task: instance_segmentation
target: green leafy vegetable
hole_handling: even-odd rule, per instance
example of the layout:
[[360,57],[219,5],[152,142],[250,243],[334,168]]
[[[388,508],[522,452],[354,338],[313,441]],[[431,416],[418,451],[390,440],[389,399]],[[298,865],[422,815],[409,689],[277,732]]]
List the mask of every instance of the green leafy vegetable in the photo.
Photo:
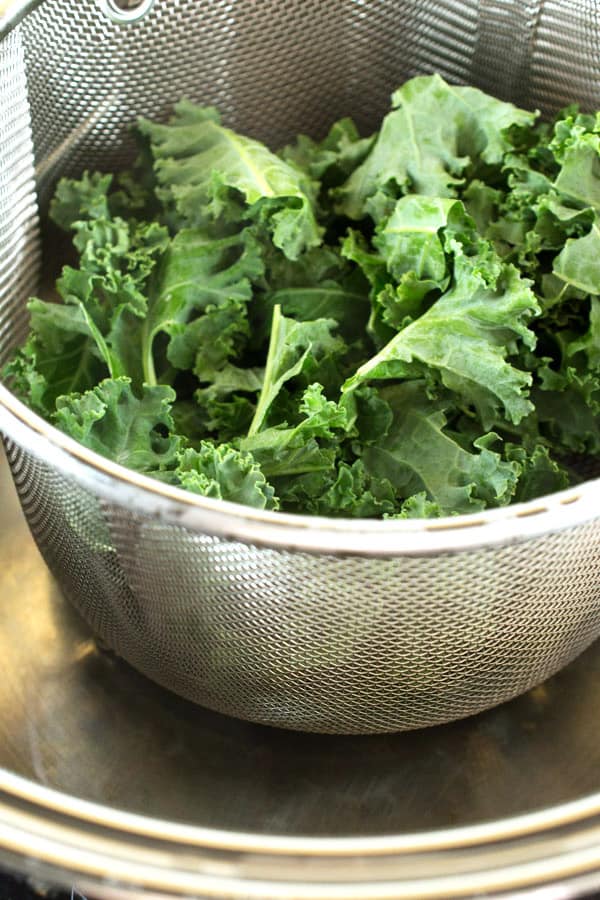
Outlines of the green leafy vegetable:
[[[246,303],[252,296],[251,280],[262,276],[262,265],[255,241],[247,230],[231,237],[216,239],[197,229],[182,229],[171,241],[152,280],[147,310],[142,331],[142,357],[145,381],[151,384],[156,383],[154,355],[154,341],[160,332],[173,333],[181,336],[181,330],[176,326],[188,323],[191,315],[209,307],[212,313],[221,306]],[[175,366],[181,367],[175,347],[168,355]],[[200,338],[196,330],[195,337]]]
[[464,174],[469,165],[474,172],[487,166],[499,167],[510,144],[506,131],[513,125],[532,125],[535,115],[495,99],[472,87],[457,87],[448,84],[438,75],[413,78],[392,95],[392,111],[386,116],[371,152],[337,193],[341,211],[353,219],[359,219],[370,213],[378,222],[389,211],[390,205],[401,193],[415,193],[435,197],[456,197],[465,179]]
[[232,190],[242,195],[248,207],[241,213],[254,221],[265,221],[272,232],[274,242],[290,259],[294,259],[306,248],[318,245],[321,241],[321,229],[317,223],[313,208],[314,185],[294,168],[271,152],[260,142],[238,134],[220,124],[220,117],[215,109],[198,107],[183,99],[175,108],[175,115],[168,125],[160,125],[141,118],[138,124],[140,130],[150,141],[152,152],[156,160],[155,171],[162,190],[160,196],[175,209],[180,224],[202,226],[222,216],[239,218],[239,205],[231,195]]
[[248,433],[249,437],[260,430],[272,405],[286,382],[307,372],[309,378],[325,365],[327,360],[334,357],[343,351],[344,343],[330,333],[336,324],[333,320],[321,319],[305,322],[300,322],[284,317],[279,306],[274,306],[270,340],[262,386],[253,420]]
[[80,395],[76,394],[61,397],[57,400],[55,419],[60,428],[90,449],[109,457],[122,464],[146,473],[161,471],[175,463],[181,440],[172,434],[174,424],[170,411],[170,405],[176,397],[174,391],[166,386],[145,386],[140,399],[134,396],[129,379],[119,378],[114,380],[105,380],[92,390]]
[[552,124],[471,87],[452,86],[436,75],[414,78],[399,88],[377,134],[363,137],[348,117],[335,122],[324,137],[302,135],[278,152],[227,127],[216,110],[181,100],[167,124],[139,120],[140,157],[130,170],[116,174],[93,173],[59,181],[49,215],[72,238],[73,254],[56,281],[57,298],[29,300],[30,333],[3,370],[3,378],[31,407],[94,452],[192,493],[255,507],[331,516],[407,519],[471,513],[559,491],[600,466],[600,117],[568,108]]
[[463,402],[474,405],[487,428],[498,416],[500,403],[507,418],[516,424],[534,408],[525,395],[532,379],[530,375],[514,367],[506,359],[519,341],[532,348],[536,339],[526,325],[527,317],[538,310],[535,297],[514,267],[502,267],[496,272],[485,271],[484,260],[478,269],[470,259],[460,256],[456,259],[454,284],[429,310],[404,328],[377,354],[363,364],[344,386],[344,390],[350,390],[367,380],[373,380],[420,377],[424,369],[437,373],[444,386],[456,392]]
[[181,486],[188,490],[205,496],[228,500],[258,508],[277,509],[278,502],[273,489],[267,482],[263,473],[250,454],[241,452],[225,444],[219,446],[206,442],[201,442],[198,450],[188,449],[179,455],[175,476]]
[[460,513],[479,510],[488,505],[502,505],[510,500],[517,484],[519,469],[514,463],[503,461],[500,454],[491,448],[497,441],[497,435],[488,434],[473,441],[471,449],[466,449],[452,436],[447,427],[446,402],[429,400],[424,385],[418,381],[410,381],[405,384],[386,389],[382,395],[394,411],[394,418],[388,434],[383,440],[365,450],[363,460],[367,471],[374,475],[386,477],[402,498],[423,492],[435,503],[441,514]]

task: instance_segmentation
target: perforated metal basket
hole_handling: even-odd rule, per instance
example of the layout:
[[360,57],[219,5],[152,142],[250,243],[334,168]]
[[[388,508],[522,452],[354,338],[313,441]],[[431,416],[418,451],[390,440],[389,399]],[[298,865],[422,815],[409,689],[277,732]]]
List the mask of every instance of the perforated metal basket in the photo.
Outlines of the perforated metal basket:
[[[600,634],[600,481],[516,507],[447,520],[395,522],[329,520],[262,512],[193,496],[120,468],[75,444],[23,407],[5,388],[0,387],[0,422],[12,471],[31,530],[54,576],[102,641],[151,678],[196,702],[239,717],[290,728],[353,733],[409,729],[463,717],[519,694],[564,666]],[[25,299],[37,288],[41,245],[37,214],[57,177],[90,168],[113,169],[131,160],[128,126],[138,113],[163,118],[180,95],[219,106],[227,122],[278,147],[299,130],[322,134],[331,119],[350,113],[365,133],[377,126],[392,90],[413,74],[438,71],[450,80],[471,83],[524,106],[548,112],[576,99],[586,108],[600,108],[600,34],[594,0],[488,0],[415,2],[386,0],[288,0],[284,2],[156,0],[147,16],[123,25],[110,20],[95,0],[49,0],[19,5],[0,43],[0,364],[26,333]]]

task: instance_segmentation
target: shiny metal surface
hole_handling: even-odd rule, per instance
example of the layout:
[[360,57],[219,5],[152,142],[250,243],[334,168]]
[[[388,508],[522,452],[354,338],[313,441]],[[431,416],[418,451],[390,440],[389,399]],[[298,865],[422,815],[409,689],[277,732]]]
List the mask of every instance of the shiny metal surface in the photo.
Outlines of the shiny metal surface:
[[533,884],[563,884],[566,897],[600,882],[600,648],[596,645],[543,687],[491,712],[449,726],[406,734],[352,738],[298,735],[243,723],[195,707],[158,688],[124,664],[97,649],[86,626],[60,596],[25,526],[4,460],[0,464],[0,861],[50,881],[74,882],[101,897],[131,896],[147,883],[161,896],[300,897],[468,897],[479,891],[526,890]]
[[[61,588],[104,642],[153,680],[200,704],[245,719],[307,731],[369,733],[409,729],[453,720],[496,705],[542,682],[584,650],[600,634],[600,480],[521,506],[432,522],[346,522],[256,511],[188,494],[126,471],[73,443],[24,408],[0,386],[0,422],[21,501],[36,541]],[[107,20],[95,0],[79,0],[75,17],[70,0],[44,0],[0,44],[1,88],[10,114],[0,128],[0,264],[0,364],[22,336],[26,323],[24,303],[35,281],[38,244],[36,208],[58,175],[88,167],[121,165],[132,153],[128,127],[138,112],[161,117],[181,94],[219,104],[229,123],[278,144],[309,122],[315,134],[340,113],[352,113],[365,130],[377,123],[391,88],[413,73],[437,69],[451,79],[469,81],[521,103],[550,109],[569,99],[600,106],[590,73],[600,49],[600,33],[590,0],[538,0],[528,4],[439,0],[423,3],[370,2],[213,3],[157,0],[144,20],[126,27]]]

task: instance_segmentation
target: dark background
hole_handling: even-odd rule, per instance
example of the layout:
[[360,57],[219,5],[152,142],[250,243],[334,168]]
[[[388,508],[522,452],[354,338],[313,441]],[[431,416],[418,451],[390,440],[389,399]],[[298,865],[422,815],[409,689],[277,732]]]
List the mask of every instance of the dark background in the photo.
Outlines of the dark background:
[[[71,891],[66,892],[53,890],[47,891],[41,894],[31,889],[24,880],[5,875],[0,875],[0,900],[40,900],[41,897],[45,900],[71,900]],[[82,895],[75,890],[73,893],[73,900],[82,900]]]

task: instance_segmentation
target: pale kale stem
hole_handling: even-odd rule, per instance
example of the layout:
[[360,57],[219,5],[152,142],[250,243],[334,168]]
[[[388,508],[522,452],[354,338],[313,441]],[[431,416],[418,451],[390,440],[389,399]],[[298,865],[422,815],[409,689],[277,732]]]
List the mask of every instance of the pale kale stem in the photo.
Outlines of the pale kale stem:
[[255,434],[260,428],[272,400],[270,396],[272,383],[279,347],[280,334],[282,321],[281,306],[278,304],[273,307],[273,312],[269,346],[268,351],[263,381],[254,416],[250,425],[248,432],[249,437]]
[[150,386],[157,386],[157,381],[152,348],[155,335],[153,330],[149,335],[148,322],[146,318],[142,332],[142,357],[143,375],[144,383]]

